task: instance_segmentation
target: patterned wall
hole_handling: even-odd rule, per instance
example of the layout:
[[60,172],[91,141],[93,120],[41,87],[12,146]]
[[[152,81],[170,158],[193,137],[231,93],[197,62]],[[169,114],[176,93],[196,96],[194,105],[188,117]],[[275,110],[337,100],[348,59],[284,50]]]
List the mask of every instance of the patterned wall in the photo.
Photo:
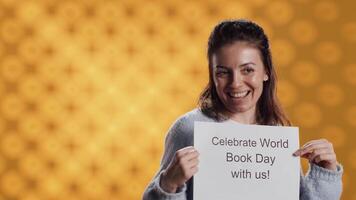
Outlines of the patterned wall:
[[355,57],[356,45],[356,3],[348,0],[268,0],[170,1],[156,0],[142,1],[48,0],[0,0],[0,199],[12,200],[71,199],[123,199],[127,200],[140,199],[144,189],[158,168],[163,146],[164,137],[168,128],[177,117],[196,106],[197,97],[207,81],[207,62],[205,57],[207,38],[213,26],[220,20],[228,18],[250,18],[261,24],[270,36],[274,60],[279,77],[279,95],[283,104],[294,124],[301,127],[301,142],[316,138],[326,137],[333,142],[340,162],[344,165],[346,171],[344,177],[344,199],[356,199],[356,195],[352,190],[356,184],[356,152],[354,131],[356,127],[356,62]]

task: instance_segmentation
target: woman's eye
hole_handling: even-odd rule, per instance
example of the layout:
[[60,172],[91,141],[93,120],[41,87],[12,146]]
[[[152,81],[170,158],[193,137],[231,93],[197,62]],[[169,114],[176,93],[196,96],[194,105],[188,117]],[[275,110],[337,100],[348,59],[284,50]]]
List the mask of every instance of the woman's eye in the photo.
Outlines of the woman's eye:
[[245,68],[242,70],[243,74],[248,74],[254,72],[254,69],[252,68]]
[[216,74],[218,76],[223,76],[228,74],[228,72],[226,71],[217,71]]

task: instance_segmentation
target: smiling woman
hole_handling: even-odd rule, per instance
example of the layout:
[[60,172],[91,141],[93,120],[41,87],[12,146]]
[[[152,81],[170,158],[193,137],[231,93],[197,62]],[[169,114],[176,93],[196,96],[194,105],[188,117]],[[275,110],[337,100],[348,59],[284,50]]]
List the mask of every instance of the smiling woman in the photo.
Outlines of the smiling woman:
[[[263,87],[263,81],[268,81],[268,76],[265,71],[258,49],[246,42],[235,42],[225,46],[217,51],[212,57],[213,73],[214,81],[217,93],[226,109],[226,114],[229,115],[232,120],[241,121],[247,119],[246,123],[254,124],[256,119],[249,113],[255,113],[257,102],[262,93]],[[236,115],[235,113],[245,113],[245,116],[251,116],[250,120],[246,118],[242,114]]]
[[255,23],[241,20],[242,21],[233,21],[217,24],[209,38],[208,45],[209,77],[209,82],[207,86],[200,96],[199,105],[203,113],[219,121],[223,121],[230,118],[243,123],[253,124],[274,125],[290,125],[290,122],[281,109],[276,96],[276,73],[273,66],[269,43],[268,39],[262,28]]
[[[253,22],[244,20],[233,20],[220,22],[211,33],[208,43],[209,83],[200,96],[198,108],[185,114],[174,123],[168,132],[166,139],[165,150],[159,171],[147,188],[143,196],[144,200],[156,199],[193,200],[193,190],[192,177],[198,170],[199,154],[193,146],[194,121],[215,122],[235,121],[239,123],[279,126],[289,126],[290,122],[281,109],[276,96],[276,74],[273,67],[268,39],[262,28]],[[312,199],[335,200],[340,198],[342,187],[341,179],[343,171],[342,166],[338,163],[331,143],[324,139],[311,141],[295,152],[293,156],[300,156],[309,160],[310,170],[305,178],[301,173],[300,180],[300,200]],[[273,142],[260,140],[261,143],[279,148],[288,146],[288,141],[277,141]],[[261,155],[257,160],[273,165],[274,159]],[[230,155],[226,158],[237,159],[242,157]],[[221,145],[224,141],[211,141]],[[234,143],[225,141],[229,145]]]

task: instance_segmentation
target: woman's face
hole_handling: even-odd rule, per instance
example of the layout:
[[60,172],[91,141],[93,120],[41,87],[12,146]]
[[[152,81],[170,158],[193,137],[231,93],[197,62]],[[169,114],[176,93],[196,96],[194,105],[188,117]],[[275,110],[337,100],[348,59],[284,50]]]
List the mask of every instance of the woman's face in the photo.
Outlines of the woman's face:
[[256,104],[262,93],[263,87],[263,81],[267,81],[268,77],[265,71],[259,50],[246,42],[234,42],[234,43],[225,45],[212,55],[213,74],[214,82],[218,95],[228,112],[232,114],[243,113],[249,111],[255,113]]

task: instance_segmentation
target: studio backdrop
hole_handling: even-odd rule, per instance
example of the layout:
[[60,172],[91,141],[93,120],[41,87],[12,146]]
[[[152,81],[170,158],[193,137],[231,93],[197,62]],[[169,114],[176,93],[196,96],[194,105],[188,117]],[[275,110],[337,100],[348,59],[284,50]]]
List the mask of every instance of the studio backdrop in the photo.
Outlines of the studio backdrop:
[[[356,171],[356,56],[356,2],[348,0],[203,0],[196,1],[150,0],[103,1],[87,0],[76,1],[69,0],[0,0],[0,200],[87,200],[104,199],[129,200],[140,199],[145,188],[158,169],[163,147],[166,131],[178,116],[196,107],[198,97],[208,80],[208,70],[206,56],[208,36],[215,24],[222,20],[232,18],[243,18],[254,20],[264,28],[270,39],[274,63],[278,76],[278,95],[284,108],[294,125],[300,127],[301,143],[318,138],[325,138],[333,142],[339,161],[343,164],[345,172],[343,178],[344,188],[343,199],[355,199]],[[303,163],[303,168],[307,168],[307,163]]]

